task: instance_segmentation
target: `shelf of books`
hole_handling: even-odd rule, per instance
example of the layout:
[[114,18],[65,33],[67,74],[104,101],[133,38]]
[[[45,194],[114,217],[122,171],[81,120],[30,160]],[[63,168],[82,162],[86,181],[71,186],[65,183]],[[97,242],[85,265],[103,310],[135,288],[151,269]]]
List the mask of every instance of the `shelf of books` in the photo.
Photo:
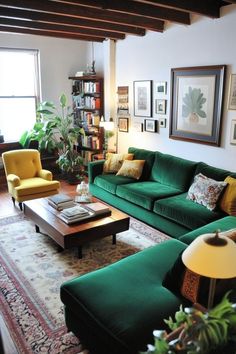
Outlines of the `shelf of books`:
[[74,115],[74,126],[83,127],[86,135],[78,137],[78,150],[81,151],[81,155],[84,159],[84,165],[87,166],[88,162],[92,160],[93,154],[102,153],[104,142],[104,129],[99,127],[100,120],[103,113],[103,79],[93,75],[88,76],[84,75],[83,76],[69,77],[72,82],[72,95]]

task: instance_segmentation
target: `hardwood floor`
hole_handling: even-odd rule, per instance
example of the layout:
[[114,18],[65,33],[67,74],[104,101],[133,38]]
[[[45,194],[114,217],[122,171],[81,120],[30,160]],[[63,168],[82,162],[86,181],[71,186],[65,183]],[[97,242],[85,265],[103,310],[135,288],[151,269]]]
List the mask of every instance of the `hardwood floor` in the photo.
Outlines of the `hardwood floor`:
[[[5,184],[1,184],[0,187],[0,218],[17,215],[22,213],[17,202],[15,207],[14,207],[11,197],[8,192],[7,185]],[[0,337],[2,337],[3,344],[4,348],[4,354],[18,354],[18,352],[12,340],[9,332],[7,326],[7,324],[5,323],[0,310]],[[60,181],[61,183],[61,187],[60,192],[63,193],[72,192],[76,190],[76,185],[70,185],[66,182],[64,181]],[[1,346],[0,348],[0,353],[1,351]]]

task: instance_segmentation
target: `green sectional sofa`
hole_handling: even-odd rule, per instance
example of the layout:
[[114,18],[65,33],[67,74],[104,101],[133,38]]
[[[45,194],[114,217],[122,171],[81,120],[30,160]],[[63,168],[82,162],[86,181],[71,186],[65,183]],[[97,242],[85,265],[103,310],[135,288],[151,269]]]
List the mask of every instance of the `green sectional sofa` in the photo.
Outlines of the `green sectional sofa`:
[[83,345],[90,350],[90,354],[137,354],[142,350],[146,350],[146,344],[153,342],[152,330],[166,328],[163,319],[172,316],[179,308],[180,304],[191,305],[179,293],[168,288],[164,281],[167,274],[177,260],[181,252],[198,236],[205,233],[213,232],[217,229],[224,231],[236,228],[236,217],[227,215],[220,210],[212,211],[185,198],[195,175],[201,172],[207,176],[217,180],[223,180],[229,175],[236,177],[234,173],[212,167],[201,162],[197,163],[157,152],[134,148],[130,148],[129,152],[134,154],[134,159],[145,159],[146,161],[141,179],[137,181],[126,177],[102,174],[103,166],[103,161],[92,162],[89,167],[89,174],[90,192],[99,198],[137,218],[171,235],[173,238],[155,246],[141,251],[118,262],[62,284],[61,289],[61,299],[65,306],[65,319],[68,330],[73,332],[80,340]]
[[141,178],[138,181],[131,178],[120,176],[113,174],[103,174],[103,168],[104,160],[96,161],[89,164],[89,187],[91,194],[116,207],[134,217],[143,221],[175,238],[179,238],[181,235],[219,219],[228,215],[219,209],[215,211],[211,211],[203,206],[186,199],[187,193],[195,175],[201,173],[208,177],[218,181],[222,181],[228,176],[236,177],[236,173],[216,168],[208,165],[202,162],[199,163],[157,152],[130,147],[128,152],[134,154],[134,159],[146,160]]

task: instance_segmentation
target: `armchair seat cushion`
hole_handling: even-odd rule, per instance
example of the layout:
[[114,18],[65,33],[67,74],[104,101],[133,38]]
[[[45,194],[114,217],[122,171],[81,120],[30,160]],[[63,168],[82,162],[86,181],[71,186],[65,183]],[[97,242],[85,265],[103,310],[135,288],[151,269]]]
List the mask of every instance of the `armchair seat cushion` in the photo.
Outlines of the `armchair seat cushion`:
[[148,210],[152,210],[155,199],[159,199],[164,198],[175,195],[180,193],[181,191],[175,188],[168,186],[162,184],[157,182],[151,181],[144,182],[130,183],[129,184],[117,186],[116,194],[120,197],[131,202],[140,206]]
[[221,218],[227,215],[220,211],[210,211],[205,207],[190,200],[186,200],[187,193],[183,193],[173,197],[166,198],[162,200],[159,200],[154,203],[154,212],[180,224],[186,227],[191,230],[195,229],[209,223]]
[[20,186],[15,187],[14,191],[15,197],[18,201],[18,197],[27,196],[35,194],[47,192],[52,191],[56,191],[60,188],[60,183],[57,181],[50,181],[43,179],[39,177],[33,177],[35,178],[30,178],[21,180],[20,185]]

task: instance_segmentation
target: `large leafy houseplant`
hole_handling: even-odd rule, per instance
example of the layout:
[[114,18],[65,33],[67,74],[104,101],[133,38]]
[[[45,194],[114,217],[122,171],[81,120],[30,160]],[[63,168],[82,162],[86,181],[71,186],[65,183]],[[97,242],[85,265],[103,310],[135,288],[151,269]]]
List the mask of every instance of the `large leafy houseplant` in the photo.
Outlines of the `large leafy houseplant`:
[[167,335],[166,331],[159,331],[155,330],[153,333],[154,337],[154,345],[148,345],[148,351],[141,354],[204,354],[208,353],[221,354],[225,353],[230,354],[235,354],[236,350],[236,304],[231,303],[228,299],[228,294],[226,294],[220,303],[207,312],[199,308],[184,308],[180,307],[180,310],[176,312],[174,321],[171,317],[167,320],[165,322],[173,332],[171,334]]
[[84,134],[83,128],[73,127],[73,112],[70,106],[67,105],[67,99],[64,93],[59,97],[60,109],[57,108],[53,102],[46,101],[39,104],[37,111],[37,117],[36,122],[32,130],[25,132],[21,137],[19,143],[25,148],[29,147],[30,141],[38,141],[38,146],[40,151],[47,151],[51,152],[55,150],[58,155],[57,163],[60,169],[67,174],[68,177],[76,175],[78,179],[81,179],[83,174],[83,160],[76,148],[79,134]]

